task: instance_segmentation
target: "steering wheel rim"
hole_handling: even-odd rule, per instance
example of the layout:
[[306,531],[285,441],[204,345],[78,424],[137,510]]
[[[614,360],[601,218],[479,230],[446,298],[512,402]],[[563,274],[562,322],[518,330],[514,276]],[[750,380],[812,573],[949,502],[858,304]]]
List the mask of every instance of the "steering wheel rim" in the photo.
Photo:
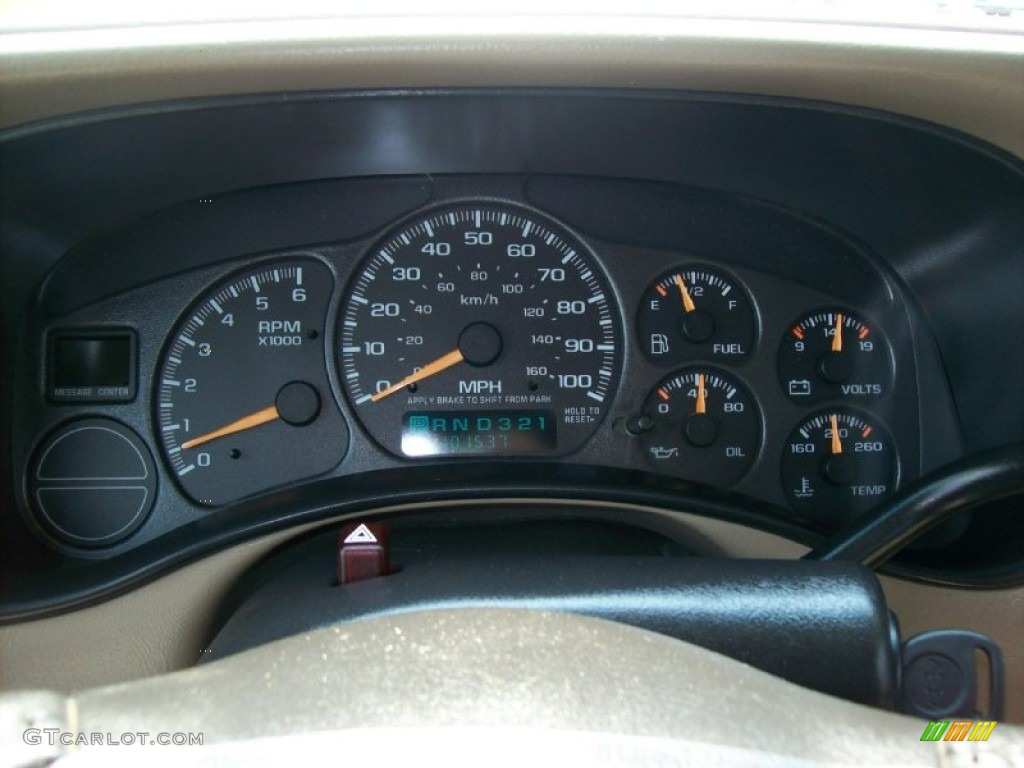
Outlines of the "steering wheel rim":
[[[402,732],[413,744],[428,743],[438,729],[456,729],[452,741],[468,729],[492,732],[487,748],[504,741],[523,747],[564,742],[616,744],[612,764],[646,764],[653,747],[697,761],[715,754],[718,764],[883,765],[950,765],[944,745],[920,742],[924,721],[859,705],[807,690],[705,649],[633,627],[577,615],[526,610],[485,608],[429,611],[379,617],[292,636],[215,662],[153,678],[71,694],[19,693],[0,696],[0,715],[7,724],[4,740],[23,760],[74,756],[117,757],[122,753],[100,746],[61,748],[27,746],[11,732],[13,710],[39,725],[84,733],[202,733],[205,746],[216,745],[229,762],[274,754],[274,739],[305,750],[292,736],[317,734],[309,749],[339,748],[361,732],[378,733],[376,755],[397,757],[392,736]],[[1024,731],[1001,725],[983,748],[1011,761],[1024,757]],[[449,756],[456,765],[475,754],[463,748]]]

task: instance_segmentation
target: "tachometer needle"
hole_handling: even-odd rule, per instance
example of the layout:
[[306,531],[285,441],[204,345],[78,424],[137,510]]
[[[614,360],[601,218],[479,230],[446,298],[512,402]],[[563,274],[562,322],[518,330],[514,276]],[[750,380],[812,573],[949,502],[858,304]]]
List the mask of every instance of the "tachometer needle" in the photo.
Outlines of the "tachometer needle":
[[370,398],[372,402],[376,402],[412,384],[432,376],[464,361],[464,356],[460,349],[456,349],[448,353],[424,366],[418,371],[406,377],[400,381],[375,394]]
[[843,450],[842,444],[839,431],[838,418],[836,414],[830,415],[831,437],[831,454],[836,455],[841,454]]
[[705,374],[698,374],[696,410],[696,414],[706,414],[705,380]]
[[681,295],[684,308],[687,313],[693,312],[696,308],[681,274],[677,273],[675,279]]
[[831,352],[842,352],[843,347],[842,336],[842,326],[844,318],[843,313],[837,313],[836,316],[834,332],[831,347]]
[[196,437],[181,444],[183,451],[203,444],[218,438],[244,431],[278,419],[280,415],[276,406],[270,406],[235,421],[218,429]]

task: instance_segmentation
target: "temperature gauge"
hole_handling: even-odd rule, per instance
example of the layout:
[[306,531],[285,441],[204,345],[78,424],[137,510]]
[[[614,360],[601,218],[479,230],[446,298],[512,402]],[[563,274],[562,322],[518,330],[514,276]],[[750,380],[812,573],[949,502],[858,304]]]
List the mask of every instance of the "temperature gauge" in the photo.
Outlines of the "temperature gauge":
[[818,310],[801,318],[789,328],[781,343],[778,355],[778,371],[783,391],[795,402],[811,404],[836,399],[860,401],[878,398],[888,390],[891,374],[891,368],[888,347],[878,331],[856,313],[842,308]]
[[709,368],[696,367],[682,370],[663,380],[646,399],[642,415],[630,420],[635,432],[639,432],[646,457],[660,470],[715,486],[730,486],[745,475],[758,454],[761,442],[761,421],[754,399],[748,390],[732,377]]
[[896,488],[898,462],[892,441],[886,430],[871,417],[846,409],[824,411],[814,415],[798,426],[790,435],[785,448],[782,465],[782,479],[785,491],[795,509],[838,521],[871,508]]
[[644,292],[637,318],[638,339],[642,350],[649,360],[657,365],[672,366],[699,359],[709,359],[725,363],[735,363],[747,357],[753,349],[757,332],[756,316],[750,300],[735,280],[718,270],[698,265],[672,270],[660,277]]

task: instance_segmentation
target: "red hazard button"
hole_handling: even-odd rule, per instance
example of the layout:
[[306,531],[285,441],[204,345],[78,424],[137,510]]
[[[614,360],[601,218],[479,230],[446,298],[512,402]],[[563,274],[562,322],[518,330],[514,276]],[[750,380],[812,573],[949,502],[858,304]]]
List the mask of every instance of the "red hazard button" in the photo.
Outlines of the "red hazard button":
[[378,523],[353,523],[345,526],[341,529],[338,546],[338,583],[344,585],[389,574],[388,530],[386,525]]

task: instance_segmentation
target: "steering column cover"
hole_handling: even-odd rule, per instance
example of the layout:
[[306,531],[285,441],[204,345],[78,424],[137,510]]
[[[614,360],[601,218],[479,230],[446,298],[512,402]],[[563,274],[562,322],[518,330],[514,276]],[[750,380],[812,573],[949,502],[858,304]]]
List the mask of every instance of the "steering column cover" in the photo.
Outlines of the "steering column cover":
[[[895,707],[898,682],[898,637],[879,584],[871,572],[854,564],[625,556],[492,556],[485,558],[451,558],[422,562],[399,560],[397,574],[340,587],[333,584],[333,533],[315,537],[285,550],[255,569],[236,589],[241,602],[226,607],[231,614],[199,659],[204,663],[275,640],[330,625],[389,614],[455,608],[524,608],[589,615],[658,632],[723,654],[800,685],[846,699],[885,708]],[[404,541],[400,533],[392,537],[393,547]],[[407,556],[416,542],[403,544]]]

